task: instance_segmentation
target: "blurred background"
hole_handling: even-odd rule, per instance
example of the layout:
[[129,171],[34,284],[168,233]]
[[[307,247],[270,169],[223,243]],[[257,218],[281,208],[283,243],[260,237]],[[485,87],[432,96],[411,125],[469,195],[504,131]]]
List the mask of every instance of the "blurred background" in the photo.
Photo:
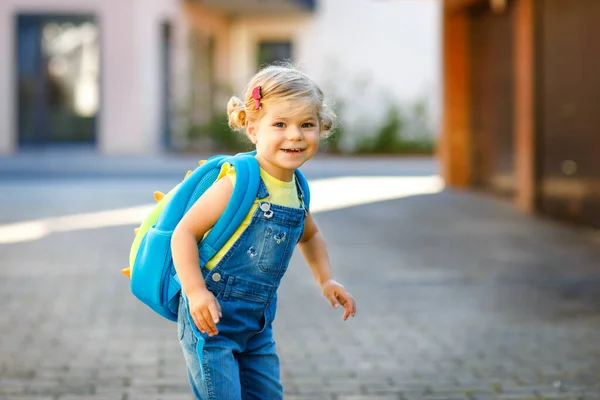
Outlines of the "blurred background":
[[276,332],[287,399],[363,400],[600,399],[600,235],[600,137],[598,133],[600,90],[600,0],[0,0],[0,303],[0,400],[191,399],[175,326],[157,316],[134,298],[120,270],[127,266],[133,231],[152,205],[153,190],[168,191],[200,160],[215,154],[250,150],[250,142],[227,127],[226,105],[231,95],[242,96],[245,84],[263,65],[290,59],[321,86],[341,121],[333,136],[323,141],[319,154],[303,168],[313,191],[312,211],[327,239],[335,274],[358,299],[358,318],[343,324],[319,292],[301,258],[295,255],[280,292]]
[[[2,135],[0,151],[8,154],[25,148],[66,144],[83,144],[105,154],[233,150],[243,142],[226,127],[226,104],[232,94],[243,96],[244,86],[260,67],[276,61],[291,60],[321,84],[344,122],[331,146],[335,152],[431,152],[439,113],[440,5],[437,1],[357,2],[351,5],[338,1],[218,1],[190,1],[160,0],[124,5],[118,2],[71,1],[66,4],[10,0],[2,3],[2,39],[0,50],[8,62],[2,65]],[[386,130],[397,130],[398,137],[386,138]]]

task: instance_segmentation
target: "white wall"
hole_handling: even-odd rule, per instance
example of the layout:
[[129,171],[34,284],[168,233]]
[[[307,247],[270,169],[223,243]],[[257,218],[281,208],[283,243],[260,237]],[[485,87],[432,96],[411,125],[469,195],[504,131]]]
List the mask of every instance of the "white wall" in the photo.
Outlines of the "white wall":
[[251,77],[257,72],[256,59],[258,47],[258,43],[265,40],[291,40],[294,52],[298,47],[298,39],[300,34],[306,26],[311,17],[310,15],[300,15],[296,16],[282,16],[267,18],[258,18],[254,17],[238,19],[231,24],[230,51],[230,75],[233,87],[237,94],[241,96],[244,93],[241,93]]
[[440,52],[441,48],[441,5],[439,0],[319,0],[316,11],[308,16],[265,18],[250,17],[237,19],[231,26],[230,51],[230,76],[234,88],[238,94],[256,70],[255,59],[258,41],[269,39],[292,40],[294,57],[301,68],[315,79],[330,97],[341,98],[348,107],[343,116],[344,125],[353,127],[352,133],[355,137],[374,133],[380,123],[390,101],[401,105],[410,105],[423,98],[427,103],[431,114],[430,123],[436,130],[439,113],[441,90]]
[[[16,149],[17,133],[15,124],[16,100],[14,84],[15,68],[14,50],[15,42],[15,17],[19,12],[44,13],[82,13],[95,15],[99,21],[101,40],[101,106],[98,118],[98,149],[105,153],[143,153],[154,152],[160,150],[161,120],[160,100],[162,95],[160,62],[161,22],[167,19],[174,21],[173,28],[182,23],[178,0],[132,0],[128,1],[114,0],[1,0],[0,5],[0,59],[10,61],[0,63],[0,153],[10,153]],[[174,31],[173,38],[181,38],[180,34]]]
[[387,102],[385,92],[400,104],[409,104],[421,98],[427,99],[432,115],[432,123],[436,124],[439,113],[441,90],[440,52],[441,48],[441,2],[437,0],[397,0],[389,1],[367,0],[321,0],[309,25],[302,30],[298,40],[298,58],[302,67],[330,92],[336,92],[350,107],[344,118],[352,124],[370,126],[374,120],[383,115]]
[[[164,95],[162,79],[162,23],[167,21],[171,22],[171,41],[181,39],[176,29],[181,29],[182,17],[179,12],[179,0],[135,0],[134,11],[136,41],[133,54],[138,62],[139,79],[140,111],[139,123],[141,132],[136,139],[140,141],[137,146],[132,145],[127,148],[137,148],[139,152],[150,152],[160,150],[162,143],[163,128],[162,117],[162,104]],[[178,44],[171,43],[171,53],[175,52]],[[176,85],[171,83],[172,91]]]
[[[290,39],[293,44],[295,57],[301,67],[318,81],[328,93],[341,97],[351,106],[343,117],[347,125],[373,127],[385,110],[387,100],[381,93],[386,92],[399,102],[408,103],[424,96],[432,107],[434,121],[439,113],[440,93],[440,0],[320,0],[314,14],[271,18],[240,18],[232,22],[227,47],[229,70],[226,74],[238,94],[255,70],[256,42],[267,39]],[[0,63],[0,154],[14,151],[17,142],[14,76],[15,15],[19,12],[87,13],[96,15],[99,21],[101,36],[101,108],[98,117],[98,149],[105,153],[145,153],[159,151],[161,143],[161,99],[163,95],[161,81],[161,21],[172,20],[175,57],[173,67],[173,92],[181,97],[186,84],[186,19],[179,0],[0,0],[0,59],[13,61]],[[177,98],[178,103],[186,99]]]

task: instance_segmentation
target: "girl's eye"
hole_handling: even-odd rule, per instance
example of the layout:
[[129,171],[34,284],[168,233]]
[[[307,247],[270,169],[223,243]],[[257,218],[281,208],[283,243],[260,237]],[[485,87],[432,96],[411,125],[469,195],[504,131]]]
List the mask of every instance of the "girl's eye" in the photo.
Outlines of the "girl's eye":
[[314,127],[314,124],[312,123],[304,123],[302,126],[302,128],[310,128]]
[[284,128],[285,126],[286,125],[282,122],[278,122],[274,124],[274,126],[280,128]]

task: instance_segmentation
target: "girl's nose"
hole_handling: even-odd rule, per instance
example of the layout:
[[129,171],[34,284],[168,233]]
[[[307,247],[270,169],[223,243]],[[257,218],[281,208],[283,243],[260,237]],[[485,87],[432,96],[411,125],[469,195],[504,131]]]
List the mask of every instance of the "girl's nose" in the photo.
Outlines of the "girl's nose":
[[288,140],[300,140],[303,138],[303,134],[301,128],[291,127],[288,129],[287,136]]

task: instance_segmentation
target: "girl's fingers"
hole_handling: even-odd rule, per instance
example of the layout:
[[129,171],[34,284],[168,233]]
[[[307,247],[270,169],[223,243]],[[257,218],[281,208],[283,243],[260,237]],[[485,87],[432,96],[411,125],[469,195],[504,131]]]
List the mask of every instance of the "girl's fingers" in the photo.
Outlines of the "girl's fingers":
[[206,308],[202,310],[202,314],[204,321],[208,328],[209,329],[205,332],[211,336],[217,334],[217,329],[214,321],[208,308]]
[[[221,314],[217,307],[218,304],[218,302],[216,306],[214,303],[208,306],[210,315],[212,319],[211,320],[215,323],[213,324],[217,324],[219,321]],[[216,325],[215,328],[216,330]]]
[[343,291],[338,294],[337,295],[337,299],[340,304],[344,306],[345,306],[350,303],[352,303],[353,299],[351,295],[344,291]]
[[345,308],[344,313],[342,318],[345,322],[346,321],[350,314],[350,312],[348,308]]
[[345,321],[350,315],[354,317],[356,312],[356,304],[352,296],[347,293],[344,293],[340,295],[339,303],[340,302],[344,307],[345,312],[344,310],[343,320]]
[[338,308],[339,306],[339,304],[336,295],[333,293],[332,293],[327,296],[327,297],[331,304],[334,308]]
[[354,301],[350,301],[346,304],[345,308],[345,312],[344,314],[346,317],[346,319],[350,316],[354,317],[356,312],[356,306]]
[[208,333],[209,328],[205,321],[204,322],[204,317],[199,313],[194,313],[192,316],[195,323],[200,332],[204,333]]
[[351,302],[347,301],[344,301],[343,306],[344,304],[344,309],[343,320],[345,321],[350,316],[351,312]]

